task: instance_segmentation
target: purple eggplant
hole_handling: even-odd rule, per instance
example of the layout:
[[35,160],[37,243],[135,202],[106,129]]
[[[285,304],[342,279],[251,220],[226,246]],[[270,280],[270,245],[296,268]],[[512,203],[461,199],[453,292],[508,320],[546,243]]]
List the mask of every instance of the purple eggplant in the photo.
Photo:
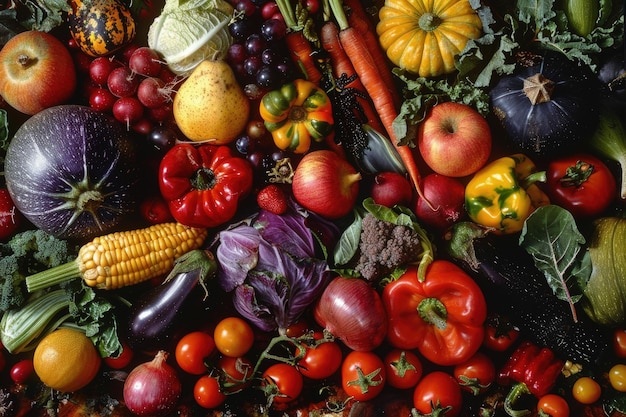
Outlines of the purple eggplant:
[[170,343],[176,339],[176,333],[185,328],[185,323],[192,321],[190,316],[198,311],[200,306],[209,296],[209,284],[215,276],[217,271],[217,263],[212,251],[197,249],[189,252],[177,259],[170,274],[164,279],[163,283],[153,288],[135,301],[131,306],[126,337],[130,347],[136,350],[147,352],[171,349]]

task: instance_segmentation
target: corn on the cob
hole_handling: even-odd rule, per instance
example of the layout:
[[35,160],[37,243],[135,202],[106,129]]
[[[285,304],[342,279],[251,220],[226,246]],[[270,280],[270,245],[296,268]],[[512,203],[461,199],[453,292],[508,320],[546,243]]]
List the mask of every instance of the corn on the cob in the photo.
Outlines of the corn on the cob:
[[169,273],[176,259],[185,253],[200,247],[208,235],[207,229],[189,227],[173,222],[154,225],[146,228],[112,233],[95,238],[81,247],[75,261],[26,277],[27,290],[31,292],[57,284],[73,278],[82,278],[88,286],[104,289],[114,289],[139,283]]

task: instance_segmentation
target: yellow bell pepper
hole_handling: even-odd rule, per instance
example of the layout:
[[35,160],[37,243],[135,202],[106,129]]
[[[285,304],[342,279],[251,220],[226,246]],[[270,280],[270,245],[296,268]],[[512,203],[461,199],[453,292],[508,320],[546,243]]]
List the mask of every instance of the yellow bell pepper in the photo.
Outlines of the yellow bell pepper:
[[524,222],[537,207],[549,204],[549,197],[534,183],[545,178],[545,172],[538,172],[533,162],[526,156],[522,154],[516,154],[495,160],[478,171],[468,183],[465,190],[465,204],[467,212],[471,220],[485,227],[493,228],[496,233],[509,234],[518,232],[522,229]]

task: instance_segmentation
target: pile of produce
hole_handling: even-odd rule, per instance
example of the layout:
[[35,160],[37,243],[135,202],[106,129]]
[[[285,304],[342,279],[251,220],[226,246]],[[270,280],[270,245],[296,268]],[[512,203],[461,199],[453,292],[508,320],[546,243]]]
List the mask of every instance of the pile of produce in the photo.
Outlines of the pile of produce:
[[597,0],[432,0],[14,0],[0,14],[0,416],[392,416],[409,417],[626,416],[626,72],[624,4]]

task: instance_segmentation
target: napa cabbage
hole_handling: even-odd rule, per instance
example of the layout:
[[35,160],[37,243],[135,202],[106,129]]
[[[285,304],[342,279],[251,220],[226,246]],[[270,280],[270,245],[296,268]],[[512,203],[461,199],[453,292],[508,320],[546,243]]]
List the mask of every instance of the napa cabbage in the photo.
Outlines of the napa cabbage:
[[175,74],[185,77],[202,61],[206,59],[219,59],[224,58],[232,42],[228,26],[233,16],[234,8],[225,0],[166,0],[160,15],[155,18],[148,31],[148,46],[160,53],[168,66]]

